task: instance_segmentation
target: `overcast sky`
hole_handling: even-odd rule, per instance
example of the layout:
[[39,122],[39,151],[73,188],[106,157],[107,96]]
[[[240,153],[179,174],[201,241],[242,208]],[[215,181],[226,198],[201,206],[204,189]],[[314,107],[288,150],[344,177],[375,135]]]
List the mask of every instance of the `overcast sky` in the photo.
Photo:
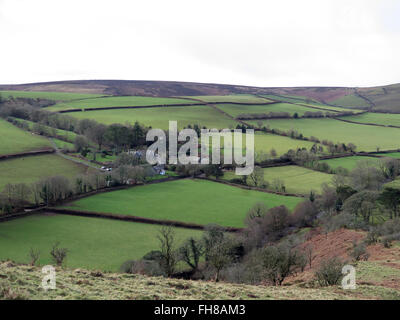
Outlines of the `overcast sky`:
[[371,86],[400,82],[400,0],[286,0],[272,1],[200,0],[108,0],[0,0],[0,84],[64,80],[91,79],[166,80],[204,82],[265,86]]

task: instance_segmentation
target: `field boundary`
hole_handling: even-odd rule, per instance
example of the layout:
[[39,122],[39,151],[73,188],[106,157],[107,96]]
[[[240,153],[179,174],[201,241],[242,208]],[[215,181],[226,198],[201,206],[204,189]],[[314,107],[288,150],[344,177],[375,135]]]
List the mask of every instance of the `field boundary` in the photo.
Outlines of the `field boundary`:
[[[296,103],[287,101],[280,101],[275,99],[262,97],[261,95],[254,95],[260,98],[271,100],[275,102],[276,103],[285,103],[294,105],[301,106],[308,108],[331,112],[336,113],[340,113],[344,111],[342,111],[329,109],[321,107],[314,106],[305,104],[300,102]],[[331,106],[332,107],[340,107],[347,110],[351,111],[351,109],[339,106],[330,105],[325,103],[326,102],[322,102],[320,103],[326,104],[327,107]],[[353,114],[356,115],[357,115],[368,112],[369,111],[364,111],[362,112]],[[302,100],[303,102],[303,98],[298,100]],[[281,96],[284,98],[286,97]],[[277,95],[278,97],[280,96],[278,95]]]
[[45,206],[41,206],[36,208],[10,214],[8,214],[0,215],[0,223],[7,221],[25,217],[47,210],[47,207]]
[[[164,225],[182,228],[200,230],[205,230],[206,225],[197,224],[193,223],[189,223],[171,220],[163,220],[147,218],[135,216],[110,213],[85,211],[64,209],[55,208],[51,207],[46,210],[47,212],[52,213],[70,215],[102,218],[118,220],[132,222],[149,224]],[[242,228],[228,227],[222,227],[228,232],[235,232],[242,231]]]
[[[59,202],[55,205],[60,205],[68,203],[87,197],[93,196],[97,194],[122,190],[151,184],[160,183],[182,179],[186,179],[187,178],[178,176],[176,177],[170,177],[162,179],[150,181],[146,184],[134,185],[124,185],[112,187],[107,187],[86,193],[77,195]],[[21,218],[33,214],[37,212],[44,211],[48,210],[49,206],[43,205],[33,206],[27,207],[18,212],[15,212],[11,214],[6,214],[0,215],[0,222],[10,220],[8,219]]]
[[7,160],[15,158],[31,156],[46,154],[51,154],[56,152],[53,148],[49,148],[49,149],[38,150],[34,151],[20,153],[12,154],[0,155],[0,161],[5,160]]
[[245,105],[267,105],[281,103],[277,101],[278,102],[254,103],[228,102],[207,102],[195,99],[190,100],[193,101],[199,101],[198,103],[176,104],[166,104],[168,105],[162,104],[157,105],[137,106],[122,106],[106,107],[102,107],[78,108],[55,111],[53,112],[60,113],[68,113],[77,112],[94,111],[108,110],[129,109],[137,109],[154,108],[183,107],[200,106],[204,106],[212,104],[222,104]]
[[[342,118],[333,117],[332,119],[353,124],[365,125],[374,126],[389,128],[400,128],[400,126],[390,125],[385,125],[373,123],[367,123],[359,122],[350,120],[340,119]],[[361,114],[356,114],[358,115],[362,114],[360,113]],[[364,113],[366,113],[365,111]]]

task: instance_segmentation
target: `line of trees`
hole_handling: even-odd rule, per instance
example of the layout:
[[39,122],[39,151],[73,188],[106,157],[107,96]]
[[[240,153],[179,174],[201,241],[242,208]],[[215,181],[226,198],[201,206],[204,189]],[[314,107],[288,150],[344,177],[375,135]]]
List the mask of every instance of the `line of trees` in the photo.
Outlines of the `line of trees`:
[[[243,113],[238,115],[235,119],[242,120],[255,120],[266,119],[287,118],[291,118],[295,119],[304,118],[322,118],[327,117],[327,118],[347,116],[354,115],[354,113],[350,111],[342,112],[334,112],[312,111],[306,111],[301,117],[296,111],[292,116],[289,112],[277,111],[266,113]],[[259,125],[260,129],[262,125]]]
[[81,136],[79,141],[91,142],[97,145],[99,151],[105,146],[109,148],[114,149],[118,152],[125,151],[131,148],[135,148],[146,144],[145,138],[149,128],[143,126],[136,121],[133,125],[128,123],[124,125],[120,124],[105,125],[89,119],[84,119],[80,120],[68,115],[52,112],[28,105],[10,105],[3,102],[0,109],[0,116],[6,119],[10,117],[27,120],[49,127],[73,132]]
[[8,214],[19,211],[25,207],[33,204],[37,206],[40,205],[55,205],[74,196],[103,189],[109,187],[131,184],[141,184],[146,183],[148,179],[156,174],[151,166],[138,165],[134,156],[122,153],[116,160],[116,167],[110,172],[105,172],[97,171],[87,174],[77,175],[73,180],[61,175],[44,178],[36,182],[30,184],[22,183],[8,183],[4,188],[0,194],[0,212]]

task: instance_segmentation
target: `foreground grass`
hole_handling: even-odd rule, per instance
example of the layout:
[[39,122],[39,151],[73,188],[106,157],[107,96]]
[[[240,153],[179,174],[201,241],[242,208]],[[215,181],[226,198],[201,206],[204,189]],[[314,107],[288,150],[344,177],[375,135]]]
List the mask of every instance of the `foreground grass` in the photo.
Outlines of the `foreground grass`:
[[[140,258],[151,250],[157,250],[159,246],[157,235],[161,226],[119,221],[99,218],[92,218],[63,215],[36,215],[0,223],[0,260],[10,259],[22,263],[29,263],[29,248],[39,249],[41,253],[39,264],[51,264],[50,253],[53,244],[59,240],[61,246],[69,250],[65,266],[73,268],[82,268],[118,271],[122,263],[128,260]],[[180,228],[176,228],[177,245],[190,236],[201,236],[200,231]]]
[[47,139],[31,133],[25,131],[16,127],[10,123],[3,119],[0,119],[0,155],[19,153],[30,151],[38,150],[51,147],[50,143]]
[[[262,125],[269,125],[271,129],[289,130],[293,129],[301,133],[306,137],[314,136],[321,140],[329,140],[335,143],[339,142],[346,143],[354,143],[357,147],[357,151],[376,151],[378,147],[381,150],[392,150],[400,147],[400,129],[396,128],[389,128],[357,124],[347,123],[333,119],[286,119],[282,120],[278,119],[276,120],[264,120]],[[256,126],[256,121],[248,121]]]
[[85,173],[88,167],[86,167],[65,159],[55,154],[51,154],[47,155],[43,155],[23,157],[7,160],[0,161],[0,190],[2,190],[7,183],[32,183],[44,178],[59,175],[65,176],[72,179],[76,177],[79,174]]
[[44,291],[41,286],[43,275],[40,268],[24,265],[18,265],[10,261],[0,262],[0,299],[65,300],[102,300],[106,299],[113,300],[180,300],[184,299],[201,300],[223,299],[228,300],[314,300],[361,299],[397,299],[398,291],[388,288],[369,285],[359,285],[356,290],[344,290],[337,286],[325,288],[306,288],[296,285],[276,287],[225,283],[218,283],[202,281],[192,281],[137,275],[93,272],[81,269],[56,269],[56,289]]
[[179,104],[183,105],[189,103],[188,100],[175,98],[146,97],[144,96],[122,96],[118,97],[105,97],[101,98],[87,99],[79,101],[75,101],[60,103],[53,106],[47,108],[48,110],[53,111],[57,111],[75,109],[79,108],[83,109],[90,108],[103,108],[108,107],[131,106],[139,106],[158,105]]
[[215,223],[223,226],[242,227],[246,213],[256,202],[263,202],[268,208],[280,205],[286,205],[290,210],[303,199],[299,198],[281,196],[257,191],[246,190],[210,181],[185,179],[181,180],[137,187],[118,191],[104,193],[82,199],[63,206],[66,209],[122,214],[157,219],[179,221],[201,224]]
[[119,123],[124,124],[128,122],[133,123],[136,121],[144,125],[162,129],[168,129],[169,121],[178,121],[178,128],[180,129],[190,124],[191,125],[197,124],[201,127],[205,126],[208,128],[218,128],[220,129],[236,127],[237,122],[225,116],[221,113],[209,106],[185,106],[183,107],[162,107],[148,108],[128,109],[106,110],[70,113],[71,116],[81,119],[92,119],[105,124]]

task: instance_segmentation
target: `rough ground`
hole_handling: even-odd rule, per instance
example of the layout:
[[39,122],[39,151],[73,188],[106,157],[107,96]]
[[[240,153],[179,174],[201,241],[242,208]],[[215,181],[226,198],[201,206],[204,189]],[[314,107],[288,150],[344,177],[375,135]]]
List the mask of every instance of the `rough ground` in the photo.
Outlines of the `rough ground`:
[[[336,231],[326,234],[316,230],[309,235],[308,239],[301,247],[312,246],[314,258],[310,269],[308,265],[304,272],[285,281],[286,285],[290,285],[302,283],[309,284],[313,282],[314,273],[318,268],[323,260],[329,258],[336,256],[356,268],[356,282],[359,287],[356,291],[363,295],[367,292],[371,295],[378,299],[400,299],[400,244],[395,242],[391,248],[386,248],[381,244],[372,245],[367,247],[369,257],[367,261],[362,261],[354,262],[349,255],[354,241],[359,242],[365,238],[366,233],[352,230],[341,229]],[[390,289],[394,289],[393,294],[386,295],[390,292]]]
[[80,299],[129,299],[133,300],[152,299],[280,299],[309,299],[400,299],[400,291],[389,286],[385,287],[368,283],[360,284],[356,290],[344,290],[339,287],[319,288],[313,288],[303,283],[279,287],[241,285],[235,284],[180,280],[138,275],[103,273],[78,269],[74,270],[67,270],[57,269],[57,289],[45,291],[40,286],[43,275],[40,268],[23,265],[18,265],[12,262],[1,262],[0,267],[0,299]]

